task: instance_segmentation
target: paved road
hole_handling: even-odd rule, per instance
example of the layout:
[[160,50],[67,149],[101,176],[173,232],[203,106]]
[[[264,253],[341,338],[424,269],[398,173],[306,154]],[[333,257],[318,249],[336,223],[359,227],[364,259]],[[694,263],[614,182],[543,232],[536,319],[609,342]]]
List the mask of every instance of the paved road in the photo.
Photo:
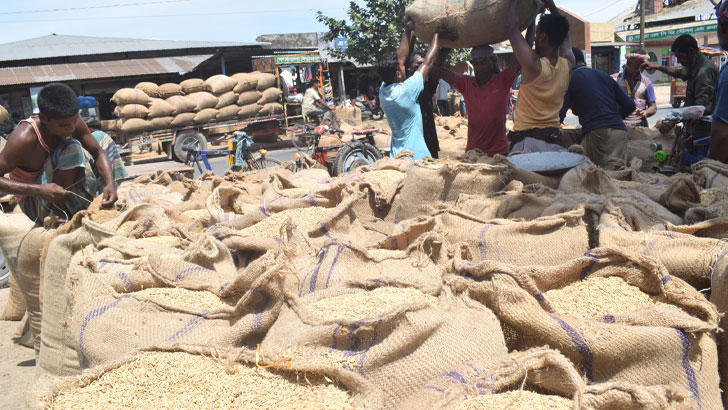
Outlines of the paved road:
[[[650,126],[654,126],[658,120],[662,119],[672,110],[673,110],[672,106],[668,104],[660,105],[659,104],[658,109],[656,114],[648,119]],[[565,123],[572,126],[579,126],[578,117],[570,115],[565,118]]]
[[[290,148],[288,149],[279,150],[273,151],[268,151],[267,157],[279,160],[283,162],[294,159],[294,156],[297,151],[295,148]],[[211,166],[214,173],[219,176],[224,176],[226,170],[231,167],[226,163],[226,157],[217,157],[209,160]],[[199,170],[195,169],[195,178],[200,176]]]

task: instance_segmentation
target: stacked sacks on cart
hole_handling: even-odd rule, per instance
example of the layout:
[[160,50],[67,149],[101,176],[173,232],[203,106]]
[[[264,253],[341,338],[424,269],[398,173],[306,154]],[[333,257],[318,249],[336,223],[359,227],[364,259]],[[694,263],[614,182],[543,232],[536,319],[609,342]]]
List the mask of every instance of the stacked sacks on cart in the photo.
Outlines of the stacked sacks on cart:
[[[557,401],[581,408],[720,408],[717,347],[718,310],[697,290],[726,271],[721,241],[726,222],[716,218],[687,226],[684,215],[698,206],[705,188],[689,175],[666,178],[639,172],[639,166],[610,172],[584,165],[563,176],[559,190],[534,183],[531,174],[507,164],[507,159],[470,158],[464,161],[414,161],[402,154],[332,179],[322,168],[295,172],[285,167],[180,181],[162,173],[122,186],[117,210],[93,209],[74,218],[50,244],[45,269],[39,367],[54,376],[70,376],[89,370],[88,386],[56,387],[57,403],[97,390],[96,377],[136,357],[140,377],[156,368],[163,351],[207,356],[209,377],[222,377],[243,362],[284,371],[315,371],[340,384],[356,408],[477,408],[477,402],[509,403],[514,400]],[[187,387],[205,400],[217,400],[219,393]],[[261,391],[262,395],[286,396],[286,392]]]

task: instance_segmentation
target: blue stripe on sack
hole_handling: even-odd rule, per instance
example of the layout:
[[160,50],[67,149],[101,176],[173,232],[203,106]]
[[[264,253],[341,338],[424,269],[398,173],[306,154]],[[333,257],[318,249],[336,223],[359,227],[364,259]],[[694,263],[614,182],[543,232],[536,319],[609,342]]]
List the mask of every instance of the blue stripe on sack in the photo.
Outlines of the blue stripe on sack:
[[89,364],[85,353],[84,340],[84,335],[87,327],[92,320],[100,316],[117,306],[121,301],[128,296],[122,296],[122,297],[107,305],[91,310],[84,318],[81,328],[79,336],[79,352],[81,356],[82,363]]
[[167,342],[176,340],[188,334],[197,328],[206,320],[209,313],[208,311],[203,311],[200,316],[196,316],[189,320],[187,324],[181,329],[173,334],[173,335],[166,339]]
[[334,268],[338,261],[338,259],[340,255],[344,248],[344,247],[340,245],[338,247],[335,255],[329,270],[327,278],[325,285],[325,289],[328,289],[329,284]]
[[664,277],[660,279],[660,283],[663,285],[667,284],[668,282],[672,281],[672,277],[669,275],[665,275]]
[[593,354],[585,341],[577,331],[562,319],[554,315],[550,315],[563,329],[571,339],[578,353],[582,354],[582,366],[588,381],[593,383]]
[[193,268],[189,268],[182,271],[173,279],[173,283],[176,284],[183,280],[189,276],[193,273],[194,273],[205,271],[209,271],[208,269],[201,267],[191,267]]
[[613,324],[617,321],[616,320],[615,316],[611,315],[606,315],[603,317],[603,321],[604,323]]
[[702,408],[701,406],[698,385],[695,373],[690,363],[689,357],[691,345],[689,338],[686,333],[679,329],[674,329],[678,334],[682,343],[682,364],[688,383],[689,389],[693,398],[695,399],[698,410]]
[[479,248],[481,255],[481,260],[486,260],[487,256],[487,251],[485,245],[485,238],[489,229],[494,225],[486,225],[481,232],[479,236],[480,244],[479,243]]
[[467,384],[467,380],[462,375],[457,372],[453,371],[446,373],[447,376],[463,384]]
[[708,189],[712,188],[715,181],[720,174],[721,173],[716,172],[714,176],[713,176],[709,182],[707,189],[708,187]]
[[329,247],[327,247],[321,261],[322,263],[318,264],[311,277],[310,283],[309,286],[309,290],[311,293],[315,292],[316,288],[316,284],[318,277],[319,272],[323,262],[327,256],[329,251]]

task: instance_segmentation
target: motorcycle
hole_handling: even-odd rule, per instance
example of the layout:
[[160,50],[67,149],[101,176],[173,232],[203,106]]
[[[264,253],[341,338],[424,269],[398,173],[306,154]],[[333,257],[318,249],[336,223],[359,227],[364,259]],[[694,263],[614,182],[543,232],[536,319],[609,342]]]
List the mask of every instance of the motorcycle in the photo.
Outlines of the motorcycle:
[[370,118],[373,120],[380,120],[384,117],[384,113],[380,105],[378,100],[374,98],[370,98],[363,94],[357,98],[354,104],[362,110],[362,112],[366,111],[370,113]]
[[672,175],[682,172],[689,172],[692,165],[700,161],[709,157],[709,152],[711,137],[696,138],[688,134],[684,125],[684,121],[701,121],[712,122],[712,116],[705,116],[705,107],[699,106],[691,106],[670,112],[665,119],[666,124],[662,126],[669,127],[669,124],[675,124],[675,139],[671,147],[664,147],[660,144],[654,142],[650,147],[654,154],[654,158],[659,164],[657,172],[666,175]]

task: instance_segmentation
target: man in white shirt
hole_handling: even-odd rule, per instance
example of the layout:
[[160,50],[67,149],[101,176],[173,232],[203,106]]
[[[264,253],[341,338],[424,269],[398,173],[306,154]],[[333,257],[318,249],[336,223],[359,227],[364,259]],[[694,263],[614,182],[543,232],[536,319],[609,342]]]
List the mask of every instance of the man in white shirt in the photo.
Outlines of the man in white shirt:
[[302,106],[302,114],[308,117],[320,117],[327,112],[331,110],[323,101],[316,89],[317,82],[312,82],[304,94]]

